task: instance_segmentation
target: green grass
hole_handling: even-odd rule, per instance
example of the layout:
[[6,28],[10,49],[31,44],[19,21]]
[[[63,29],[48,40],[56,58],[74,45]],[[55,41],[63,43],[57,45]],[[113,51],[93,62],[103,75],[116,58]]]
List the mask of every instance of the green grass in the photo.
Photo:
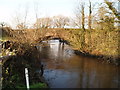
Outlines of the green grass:
[[31,88],[47,88],[47,85],[44,83],[36,83],[38,84],[34,84],[29,87]]
[[[42,88],[47,88],[47,85],[44,83],[39,83],[31,85],[30,84],[30,89],[32,89],[37,88],[35,89]],[[20,86],[16,86],[16,88],[24,90],[26,90],[26,86],[22,85],[18,85]]]

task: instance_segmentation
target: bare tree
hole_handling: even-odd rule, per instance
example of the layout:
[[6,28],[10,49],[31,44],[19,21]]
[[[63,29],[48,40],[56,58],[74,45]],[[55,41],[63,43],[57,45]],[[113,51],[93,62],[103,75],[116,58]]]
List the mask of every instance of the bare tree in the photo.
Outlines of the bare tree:
[[82,27],[83,30],[85,30],[85,9],[84,11],[85,7],[85,3],[83,2],[79,2],[78,6],[76,7],[75,12],[76,20],[78,21],[75,21],[75,23],[78,27]]
[[92,28],[93,18],[96,18],[94,17],[98,14],[97,13],[93,13],[93,10],[98,8],[94,7],[98,5],[97,4],[99,5],[97,6],[101,5],[97,3],[92,4],[91,0],[89,0],[89,7],[88,5],[89,9],[88,22],[88,29],[91,30]]
[[81,7],[82,11],[81,9],[82,17],[82,29],[85,30],[85,15],[84,11],[85,7],[84,4],[85,3],[81,4]]
[[21,30],[26,29],[28,27],[24,24],[26,23],[21,23],[16,26],[16,27]]
[[16,13],[15,20],[16,28],[19,29],[26,29],[27,28],[27,24],[28,10],[28,6],[25,7],[25,12],[20,12],[20,9],[18,13],[18,10]]
[[24,22],[23,22],[26,29],[26,22],[28,14],[28,5],[25,9],[25,11]]
[[34,27],[41,28],[50,28],[51,27],[51,23],[53,21],[48,17],[44,17],[46,18],[38,18],[35,24],[34,23]]
[[[78,18],[79,22],[80,22],[82,23],[78,23],[79,27],[80,25],[82,29],[81,32],[82,33],[80,38],[81,44],[81,49],[84,50],[85,46],[85,2],[81,1],[81,3],[80,1],[75,9],[75,15],[77,20]],[[80,20],[81,20],[82,21],[80,21]]]
[[54,27],[59,28],[65,28],[65,25],[66,27],[69,23],[69,18],[61,15],[57,16],[55,16],[53,17],[53,21]]
[[[37,1],[35,4],[34,2],[34,9],[36,21],[37,22],[39,15],[39,6]],[[35,23],[35,28],[38,29],[39,27],[39,23]]]
[[89,0],[89,12],[88,23],[88,27],[90,31],[91,29],[91,15],[92,17],[91,13],[92,14],[91,1]]

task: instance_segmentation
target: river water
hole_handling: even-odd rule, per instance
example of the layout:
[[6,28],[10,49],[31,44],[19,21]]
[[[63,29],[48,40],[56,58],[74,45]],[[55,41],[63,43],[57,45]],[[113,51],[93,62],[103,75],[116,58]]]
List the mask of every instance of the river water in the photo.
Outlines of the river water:
[[41,58],[40,58],[44,66],[44,76],[46,80],[51,88],[117,88],[119,87],[120,89],[120,73],[118,72],[120,69],[120,67],[115,66],[107,63],[102,60],[88,57],[78,55],[74,54],[74,52],[71,48],[71,47],[65,44],[59,42],[59,40],[52,40],[48,41],[43,41],[43,43],[36,47],[39,49]]

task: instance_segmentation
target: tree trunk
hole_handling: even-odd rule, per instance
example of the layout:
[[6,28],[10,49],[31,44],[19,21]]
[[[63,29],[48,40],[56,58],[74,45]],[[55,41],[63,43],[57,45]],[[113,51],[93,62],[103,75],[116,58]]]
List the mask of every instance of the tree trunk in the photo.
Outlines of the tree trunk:
[[84,9],[84,5],[80,6],[82,7],[82,29],[85,30],[85,18]]
[[89,11],[88,24],[88,29],[91,30],[91,16],[92,12],[91,8],[91,4],[90,0],[89,1]]
[[81,15],[82,13],[82,30],[81,43],[81,49],[84,50],[85,44],[85,19],[84,8],[85,8],[83,4],[81,6],[82,10]]

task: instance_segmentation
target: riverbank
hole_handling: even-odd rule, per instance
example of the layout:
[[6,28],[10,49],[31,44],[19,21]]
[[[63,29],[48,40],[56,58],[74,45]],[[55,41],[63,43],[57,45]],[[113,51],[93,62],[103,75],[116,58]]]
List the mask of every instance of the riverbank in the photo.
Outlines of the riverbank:
[[73,48],[75,54],[78,55],[82,55],[83,56],[95,58],[104,60],[106,63],[112,64],[118,66],[120,66],[120,60],[119,62],[120,58],[118,57],[109,56],[101,55],[96,55],[84,52],[84,53],[78,50],[74,50]]
[[[73,46],[72,43],[74,42],[71,42],[68,40],[55,39],[60,41],[60,43],[64,43],[70,46],[71,46],[72,50],[74,50],[74,52],[77,56],[78,55],[82,56],[80,55],[88,57],[89,59],[89,57],[94,58],[101,59],[105,61],[106,61],[106,63],[112,64],[118,66],[120,65],[120,57],[118,56],[106,55],[94,53],[93,54],[89,52],[83,51],[79,49],[78,48],[75,44]],[[53,40],[55,40],[54,37]],[[76,50],[76,48],[77,48],[77,49]]]
[[74,49],[76,54],[80,54],[82,55],[94,57],[99,58],[101,58],[107,61],[108,62],[112,63],[116,65],[120,65],[120,55],[119,51],[120,47],[119,49],[120,34],[119,36],[120,31],[118,30],[91,30],[93,31],[88,30],[82,31],[84,30],[67,30],[66,32],[67,36],[64,36],[64,39],[68,41],[73,49]]
[[[120,64],[120,59],[119,46],[119,42],[120,34],[119,36],[120,31],[116,29],[110,30],[97,30],[93,29],[91,30],[87,30],[87,29],[83,31],[84,30],[78,29],[70,29],[56,28],[56,29],[51,28],[49,29],[40,29],[36,31],[35,29],[21,30],[6,30],[6,32],[11,32],[9,36],[11,36],[13,40],[15,38],[18,43],[20,42],[23,43],[27,43],[31,44],[32,43],[34,44],[39,42],[43,40],[44,38],[49,37],[62,39],[63,41],[68,43],[72,46],[74,50],[77,50],[77,53],[82,53],[87,56],[97,57],[98,58],[102,58],[107,61],[115,64],[118,65]],[[31,38],[32,37],[34,38]]]
[[[5,89],[19,89],[23,88],[21,89],[26,89],[25,71],[25,68],[28,68],[29,74],[30,88],[47,88],[48,86],[48,85],[45,80],[43,76],[43,71],[44,73],[43,67],[39,58],[39,51],[33,46],[29,46],[29,44],[20,44],[20,45],[19,47],[17,43],[16,42],[16,46],[14,43],[14,48],[16,48],[16,55],[12,56],[11,56],[5,60],[5,62],[4,61],[4,59],[1,61],[4,62],[3,64],[2,62],[2,88]],[[39,72],[36,71],[40,70],[39,71]]]

